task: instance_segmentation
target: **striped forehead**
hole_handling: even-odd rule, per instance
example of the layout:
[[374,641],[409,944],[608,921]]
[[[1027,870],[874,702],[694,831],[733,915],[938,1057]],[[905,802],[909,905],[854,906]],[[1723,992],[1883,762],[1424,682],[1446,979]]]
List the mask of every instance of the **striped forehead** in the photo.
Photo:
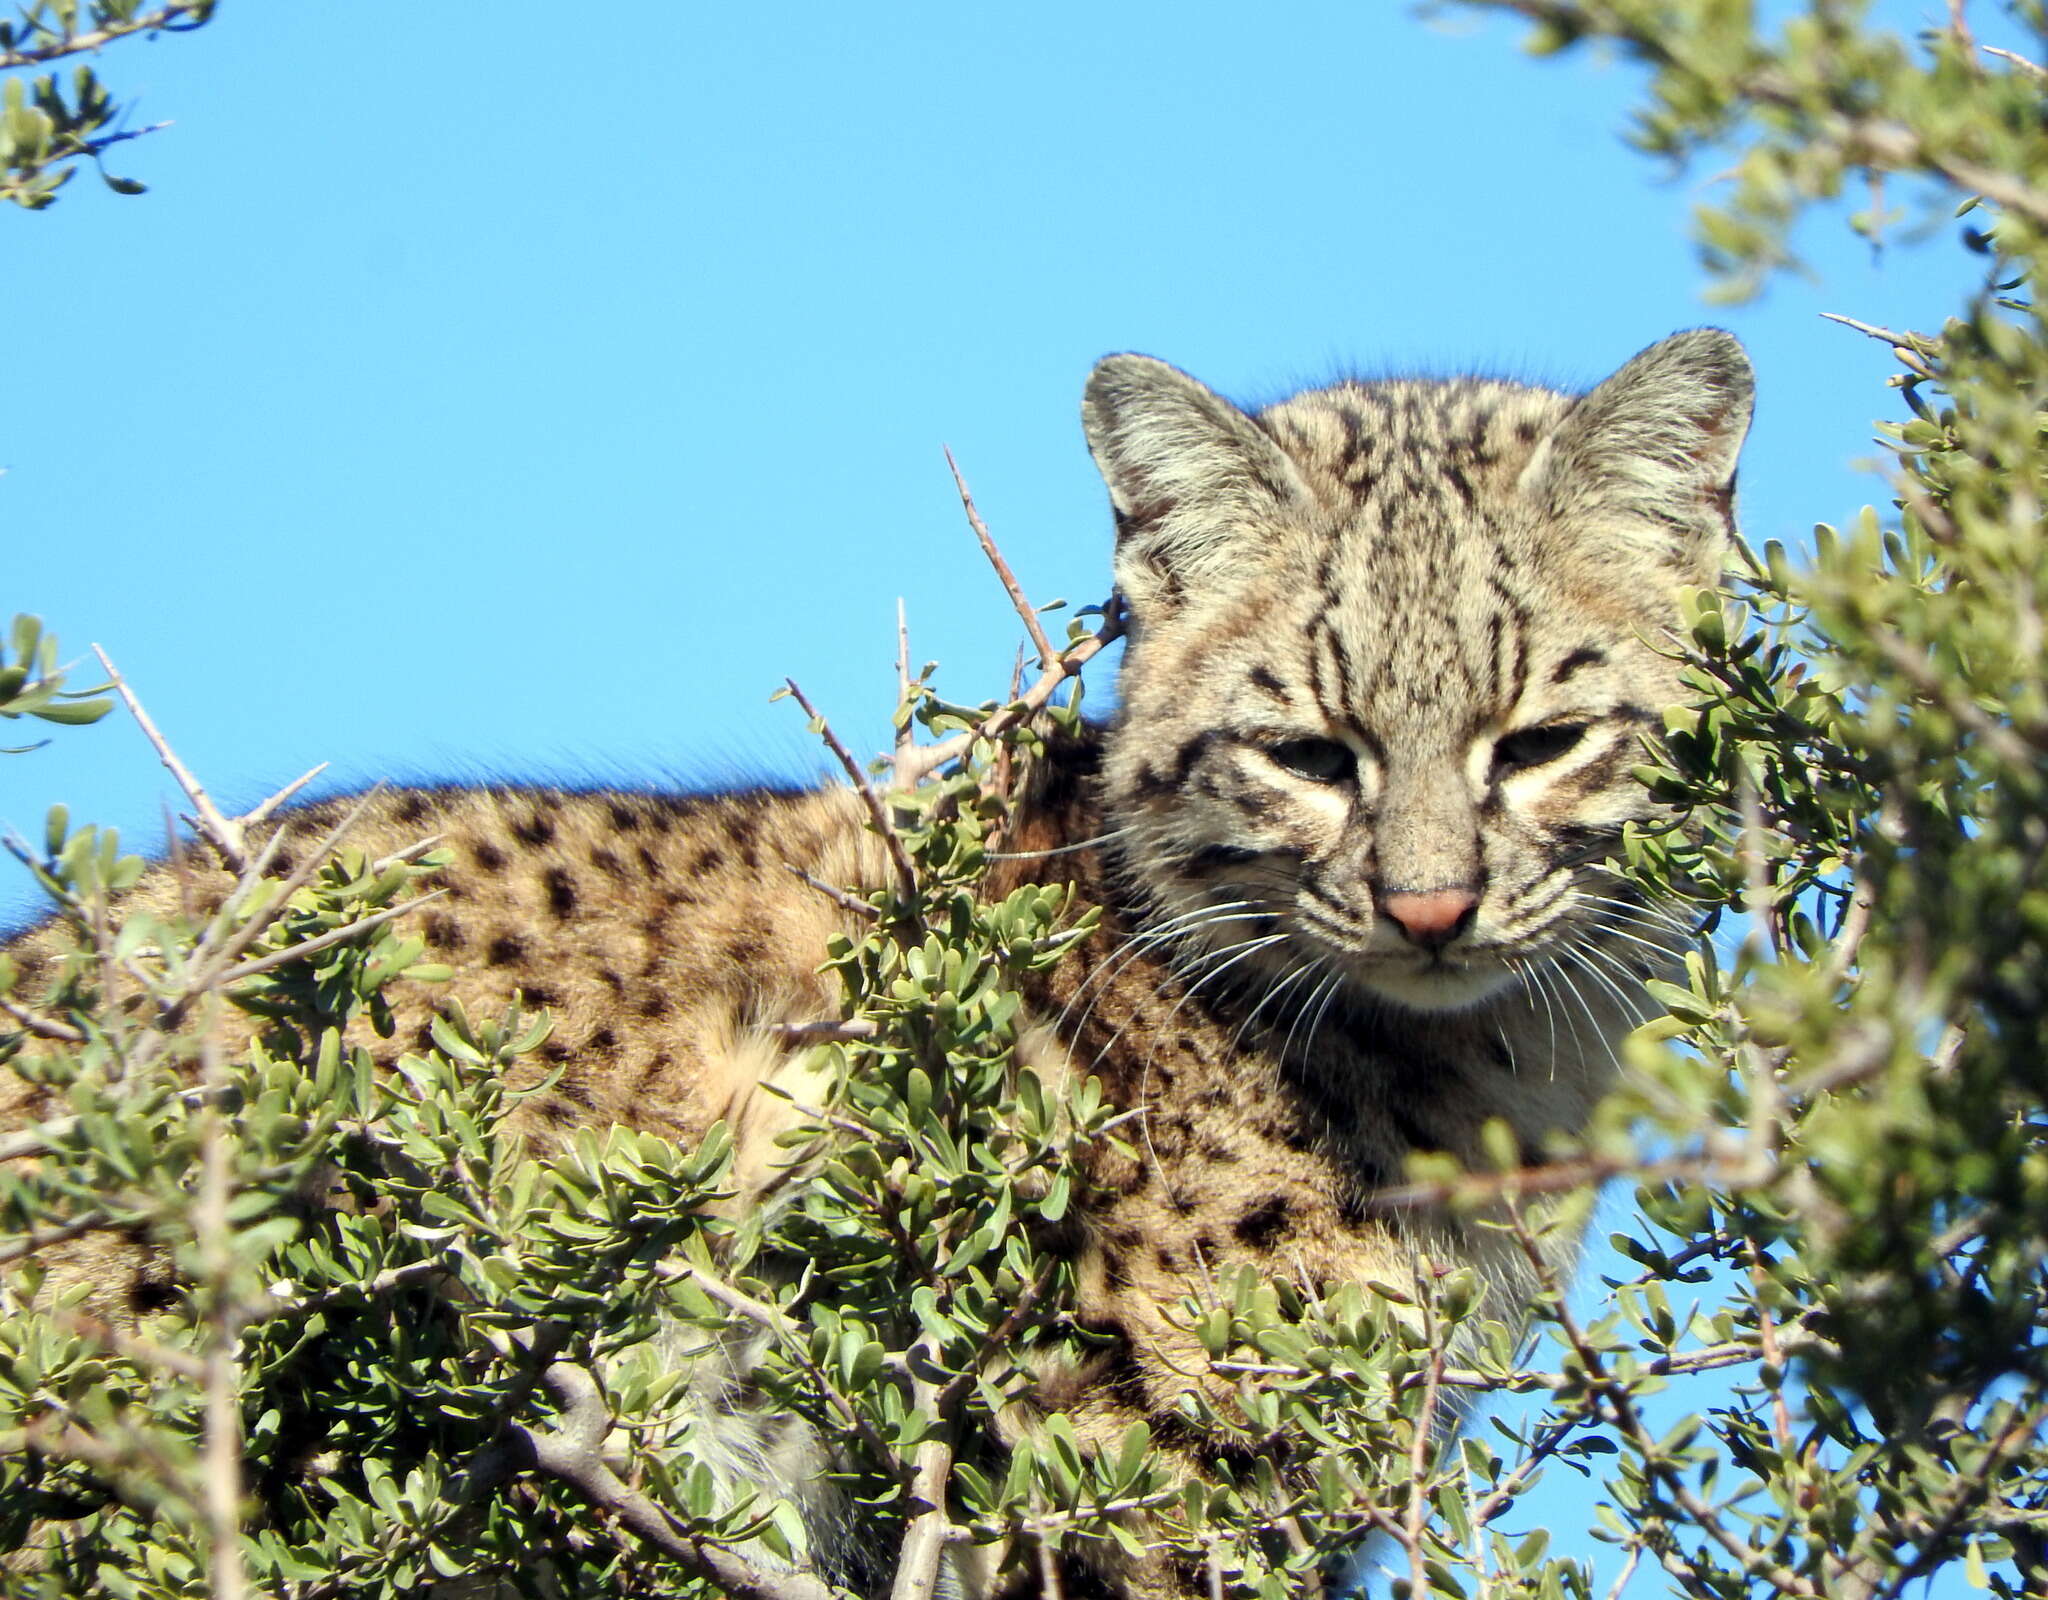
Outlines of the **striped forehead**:
[[1472,514],[1505,491],[1544,433],[1561,418],[1570,401],[1552,392],[1476,380],[1441,382],[1350,383],[1300,395],[1261,414],[1259,422],[1294,459],[1319,497],[1330,507],[1395,513],[1428,509],[1452,516]]
[[1311,694],[1332,723],[1352,723],[1383,737],[1392,732],[1434,743],[1509,712],[1524,690],[1536,620],[1528,599],[1510,579],[1510,561],[1495,541],[1468,524],[1457,537],[1431,540],[1429,548],[1356,524],[1333,543],[1319,579],[1314,615],[1303,632],[1304,665]]
[[1531,611],[1529,574],[1515,571],[1528,542],[1514,505],[1514,485],[1536,442],[1569,402],[1549,392],[1478,382],[1347,384],[1305,395],[1263,414],[1261,422],[1295,461],[1328,514],[1317,555],[1315,610],[1302,633],[1309,689],[1330,721],[1436,744],[1509,712],[1523,691],[1535,618]]

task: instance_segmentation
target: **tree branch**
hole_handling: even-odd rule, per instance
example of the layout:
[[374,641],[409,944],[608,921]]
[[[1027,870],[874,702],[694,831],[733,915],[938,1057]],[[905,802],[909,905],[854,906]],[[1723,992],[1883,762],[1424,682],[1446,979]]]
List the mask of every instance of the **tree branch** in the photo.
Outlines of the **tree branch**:
[[558,1361],[547,1367],[540,1381],[561,1408],[561,1421],[553,1430],[514,1422],[510,1431],[530,1448],[537,1468],[576,1489],[593,1505],[617,1518],[623,1526],[717,1586],[730,1600],[835,1600],[833,1587],[805,1572],[768,1570],[682,1525],[650,1499],[617,1476],[603,1459],[603,1443],[612,1423],[597,1379],[582,1366]]

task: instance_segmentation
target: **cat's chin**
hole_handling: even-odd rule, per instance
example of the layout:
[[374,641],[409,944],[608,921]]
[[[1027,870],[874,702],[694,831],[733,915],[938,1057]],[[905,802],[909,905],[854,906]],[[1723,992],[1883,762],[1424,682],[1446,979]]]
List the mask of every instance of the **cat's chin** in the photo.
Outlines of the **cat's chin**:
[[1456,966],[1444,965],[1405,970],[1390,964],[1375,964],[1355,972],[1358,986],[1377,999],[1417,1012],[1457,1012],[1471,1009],[1503,993],[1518,981],[1516,973],[1504,965],[1489,962]]

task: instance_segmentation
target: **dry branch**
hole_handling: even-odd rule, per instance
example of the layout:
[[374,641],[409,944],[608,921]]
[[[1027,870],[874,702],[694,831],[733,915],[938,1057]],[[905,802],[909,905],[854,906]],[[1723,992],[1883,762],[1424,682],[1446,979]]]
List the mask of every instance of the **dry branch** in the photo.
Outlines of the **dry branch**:
[[977,510],[968,487],[950,450],[946,448],[945,456],[968,519],[983,552],[995,571],[1037,650],[1041,670],[1050,669],[1057,655],[1045,633],[1037,612],[1032,606]]
[[553,1430],[515,1423],[510,1431],[530,1448],[537,1468],[572,1487],[635,1534],[681,1562],[735,1600],[835,1600],[831,1586],[804,1572],[769,1570],[679,1524],[653,1501],[617,1476],[603,1458],[603,1445],[612,1423],[597,1379],[581,1366],[557,1361],[545,1370],[540,1381],[561,1408],[560,1424]]
[[917,872],[906,848],[894,829],[880,796],[860,766],[793,679],[785,679],[787,690],[811,720],[819,734],[847,774],[869,815],[872,825],[888,849],[898,880],[898,891],[906,909],[913,908],[918,900]]
[[99,644],[91,647],[108,675],[111,684],[169,772],[196,809],[192,823],[230,870],[240,873],[247,865],[246,845],[239,825],[224,816],[163,736],[131,688]]

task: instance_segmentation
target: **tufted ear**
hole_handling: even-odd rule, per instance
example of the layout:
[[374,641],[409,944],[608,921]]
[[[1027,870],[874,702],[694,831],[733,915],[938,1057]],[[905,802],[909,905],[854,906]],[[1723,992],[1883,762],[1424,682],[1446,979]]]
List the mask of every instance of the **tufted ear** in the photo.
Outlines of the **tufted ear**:
[[1722,569],[1731,528],[1736,458],[1752,417],[1754,374],[1741,344],[1724,330],[1700,329],[1675,335],[1641,352],[1576,403],[1533,454],[1521,482],[1552,516],[1586,525],[1589,536],[1619,547],[1619,552],[1647,558],[1685,582],[1711,582]]
[[1108,488],[1117,524],[1115,579],[1127,603],[1140,621],[1175,608],[1185,592],[1219,585],[1249,567],[1264,542],[1259,533],[1286,506],[1308,495],[1287,455],[1245,413],[1178,369],[1145,355],[1121,354],[1107,357],[1094,368],[1085,390],[1082,411],[1087,441]]

